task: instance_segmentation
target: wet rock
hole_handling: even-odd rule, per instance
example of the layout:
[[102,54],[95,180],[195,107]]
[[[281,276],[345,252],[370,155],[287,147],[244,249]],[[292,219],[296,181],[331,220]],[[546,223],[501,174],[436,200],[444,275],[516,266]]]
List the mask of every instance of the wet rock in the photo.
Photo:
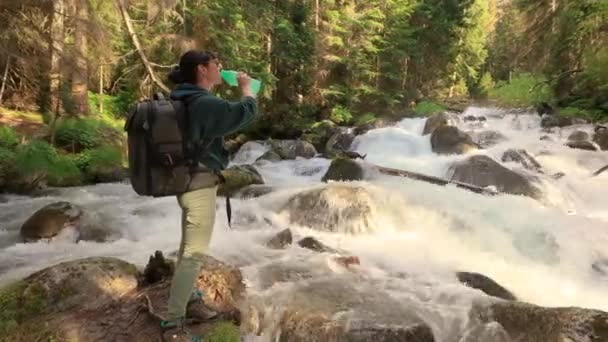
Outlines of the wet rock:
[[568,138],[569,141],[585,141],[590,140],[590,137],[588,133],[583,131],[577,130],[570,134]]
[[353,141],[355,137],[353,133],[344,130],[334,134],[328,141],[326,145],[325,152],[330,154],[339,151],[348,151],[350,148]]
[[271,149],[263,154],[263,155],[256,159],[256,161],[264,160],[273,162],[280,161],[283,159],[281,157],[278,153]]
[[482,187],[494,186],[500,192],[517,195],[522,195],[538,199],[542,197],[541,191],[528,179],[522,175],[506,168],[489,157],[482,155],[475,155],[461,162],[457,162],[450,167],[449,174],[451,174],[450,179]]
[[564,127],[569,126],[574,124],[574,122],[572,118],[568,117],[564,117],[552,115],[550,116],[544,116],[541,120],[541,127],[545,128],[560,127]]
[[286,229],[276,234],[273,238],[268,241],[266,245],[270,248],[275,249],[283,249],[292,244],[292,234],[290,229]]
[[258,184],[253,184],[243,188],[234,194],[234,198],[246,199],[255,198],[263,196],[272,192],[276,190],[276,188],[271,186]]
[[601,149],[605,151],[608,150],[608,130],[606,127],[602,126],[597,126],[594,135],[593,140]]
[[218,195],[223,196],[232,196],[238,191],[247,186],[254,184],[264,184],[263,178],[261,176],[254,166],[250,165],[236,165],[222,171],[222,174],[226,180],[226,183],[220,184],[218,188]]
[[490,278],[478,273],[466,272],[457,272],[457,276],[458,280],[466,286],[479,290],[483,292],[489,296],[495,297],[507,300],[516,300],[516,297],[509,291],[500,285]]
[[161,251],[156,251],[154,255],[150,257],[148,263],[145,268],[143,274],[143,278],[144,284],[152,284],[171,278],[173,274],[175,269],[175,265],[173,261],[165,259],[165,258]]
[[315,156],[317,152],[314,146],[310,143],[306,141],[302,140],[272,140],[271,144],[273,151],[281,157],[281,159],[290,160],[296,159],[296,157],[300,157],[309,159]]
[[351,186],[340,183],[334,183],[321,188],[304,191],[293,196],[279,212],[283,214],[287,214],[291,223],[324,231],[354,233],[367,232],[374,228],[375,216],[372,209],[375,205],[371,194],[368,189],[358,186]]
[[273,340],[301,342],[316,341],[345,341],[362,342],[366,341],[435,342],[432,331],[415,312],[392,297],[363,284],[359,286],[352,286],[353,279],[332,279],[328,280],[309,280],[283,291],[279,289],[273,293],[273,303],[281,309],[278,323],[273,324],[269,321],[263,304],[257,305],[258,301],[264,303],[264,298],[252,298],[253,305],[244,313],[243,329],[247,332],[258,333],[264,329]]
[[330,253],[337,253],[338,251],[332,248],[327,246],[320,242],[316,239],[312,237],[305,237],[298,242],[298,245],[303,248],[306,248],[312,250],[316,252],[325,253],[325,252]]
[[472,134],[473,141],[479,145],[483,148],[488,148],[497,144],[508,140],[507,137],[498,131],[484,131]]
[[438,127],[446,125],[452,125],[459,121],[459,119],[456,115],[448,113],[441,113],[439,114],[435,114],[431,116],[426,120],[425,125],[423,131],[423,135],[432,134]]
[[47,298],[46,303],[53,303],[43,309],[41,313],[56,313],[74,309],[85,310],[93,310],[103,307],[112,302],[116,302],[122,297],[137,288],[139,275],[137,268],[133,265],[118,259],[102,257],[92,257],[58,264],[35,273],[24,279],[26,286],[24,292],[37,292],[40,297]]
[[360,261],[358,257],[356,256],[343,256],[339,257],[335,257],[333,260],[340,265],[348,269],[355,265],[360,265]]
[[569,141],[566,143],[566,147],[567,146],[574,149],[578,149],[590,151],[597,151],[597,148],[592,142],[588,141]]
[[363,167],[357,162],[353,160],[346,158],[338,158],[333,160],[329,168],[326,173],[322,178],[322,182],[335,181],[353,181],[362,180],[364,177]]
[[217,312],[232,315],[236,315],[239,311],[237,303],[244,298],[246,289],[241,272],[237,267],[223,262],[207,255],[201,257],[202,263],[197,282],[197,287],[202,290],[206,294],[203,298],[204,303],[209,307]]
[[544,135],[540,137],[540,140],[543,141],[547,141],[551,142],[554,141],[550,136]]
[[440,154],[462,154],[479,149],[479,146],[474,142],[470,136],[456,127],[443,125],[434,130],[431,136],[431,147],[434,152]]
[[525,169],[536,172],[543,173],[540,163],[525,150],[523,149],[508,149],[503,155],[501,159],[504,162],[513,162],[521,164]]
[[68,227],[78,227],[79,220],[83,213],[81,208],[68,202],[57,202],[48,205],[35,212],[22,226],[20,232],[22,238],[27,242],[32,242],[41,239],[47,239],[55,236]]
[[520,302],[508,301],[494,303],[489,307],[482,309],[474,309],[472,313],[480,320],[484,322],[499,322],[499,328],[508,334],[509,339],[504,341],[522,341],[529,342],[544,341],[597,342],[608,341],[608,313],[600,311],[573,307],[561,308],[546,308]]

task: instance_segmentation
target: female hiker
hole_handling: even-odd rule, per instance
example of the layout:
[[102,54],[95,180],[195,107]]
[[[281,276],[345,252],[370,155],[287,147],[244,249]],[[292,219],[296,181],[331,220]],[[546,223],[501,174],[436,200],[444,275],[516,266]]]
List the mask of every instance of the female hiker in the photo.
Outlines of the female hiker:
[[[212,53],[200,51],[189,51],[182,56],[177,67],[170,73],[169,78],[176,86],[170,95],[173,100],[183,100],[187,106],[186,134],[195,151],[195,160],[198,166],[216,174],[228,165],[228,153],[224,148],[224,136],[239,130],[250,123],[256,114],[257,106],[255,98],[250,86],[251,79],[247,74],[240,72],[237,78],[242,97],[240,101],[230,102],[215,96],[212,92],[214,86],[221,84],[222,80],[220,75],[221,65],[217,57]],[[165,328],[182,327],[186,321],[186,309],[190,299],[200,299],[201,294],[195,287],[201,264],[201,258],[207,253],[215,219],[216,193],[217,185],[213,185],[178,195],[177,200],[182,210],[181,229],[182,233],[175,272],[172,280],[166,318],[160,325]]]

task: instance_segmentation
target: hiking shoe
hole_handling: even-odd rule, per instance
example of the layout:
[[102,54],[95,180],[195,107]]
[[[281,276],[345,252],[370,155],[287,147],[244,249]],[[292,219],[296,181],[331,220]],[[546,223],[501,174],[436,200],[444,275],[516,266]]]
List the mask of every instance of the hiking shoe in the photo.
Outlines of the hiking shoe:
[[180,318],[165,320],[161,321],[160,325],[161,329],[165,329],[165,330],[177,328],[183,331],[186,325],[190,325],[202,323],[200,319],[195,318],[191,318],[179,317]]

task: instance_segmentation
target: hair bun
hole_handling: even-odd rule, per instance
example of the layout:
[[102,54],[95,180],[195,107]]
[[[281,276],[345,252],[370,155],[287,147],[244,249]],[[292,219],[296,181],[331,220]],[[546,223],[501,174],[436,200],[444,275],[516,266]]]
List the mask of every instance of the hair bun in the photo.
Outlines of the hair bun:
[[184,77],[179,66],[177,66],[172,69],[172,71],[168,74],[168,78],[172,83],[177,84],[184,83]]

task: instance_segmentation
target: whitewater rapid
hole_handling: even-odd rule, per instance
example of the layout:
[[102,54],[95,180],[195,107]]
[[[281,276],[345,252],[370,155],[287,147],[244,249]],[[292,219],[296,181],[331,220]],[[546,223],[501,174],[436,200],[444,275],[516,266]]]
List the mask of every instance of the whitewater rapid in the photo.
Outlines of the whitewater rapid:
[[[250,292],[267,304],[287,299],[293,287],[310,282],[311,278],[266,285],[263,270],[277,262],[313,272],[312,280],[349,284],[352,275],[333,263],[330,256],[311,252],[294,245],[283,251],[270,250],[263,245],[274,233],[290,227],[296,239],[312,235],[327,245],[344,250],[360,258],[359,290],[385,293],[410,307],[432,327],[438,341],[448,341],[448,336],[464,329],[472,299],[484,296],[478,291],[462,286],[454,276],[455,271],[478,272],[490,277],[515,294],[520,300],[544,306],[575,306],[608,310],[608,265],[604,270],[598,261],[608,260],[608,172],[596,177],[589,177],[593,172],[608,163],[608,153],[575,150],[562,145],[574,129],[592,132],[592,125],[571,126],[548,133],[541,130],[539,116],[529,113],[512,113],[492,108],[472,107],[459,116],[484,116],[488,121],[469,123],[461,121],[456,124],[465,131],[498,130],[508,139],[478,153],[485,154],[499,161],[504,151],[510,148],[524,148],[537,159],[546,175],[534,175],[546,198],[543,203],[526,197],[506,195],[487,197],[450,186],[442,187],[408,179],[380,175],[373,170],[370,163],[444,177],[451,163],[471,156],[438,156],[431,151],[430,136],[422,136],[425,118],[405,119],[390,127],[376,129],[356,138],[351,149],[365,155],[366,180],[350,184],[364,187],[374,196],[377,215],[371,233],[359,235],[322,232],[291,224],[279,210],[292,195],[307,189],[325,186],[320,180],[331,162],[318,158],[255,164],[266,182],[278,190],[256,199],[233,200],[233,229],[228,228],[223,201],[219,202],[210,254],[242,268]],[[136,196],[128,184],[103,184],[94,186],[51,190],[47,196],[33,198],[8,194],[0,202],[0,285],[55,263],[90,256],[115,256],[142,266],[156,249],[169,254],[178,248],[180,212],[174,197],[154,199]],[[110,231],[109,242],[73,242],[68,233],[49,243],[18,243],[18,227],[38,208],[60,200],[70,201],[85,208],[85,222]],[[233,159],[233,164],[252,163],[268,149],[266,145],[250,142]],[[517,163],[503,163],[507,167],[526,173]],[[561,171],[566,175],[556,180],[550,176]],[[539,140],[546,134],[554,140]]]

